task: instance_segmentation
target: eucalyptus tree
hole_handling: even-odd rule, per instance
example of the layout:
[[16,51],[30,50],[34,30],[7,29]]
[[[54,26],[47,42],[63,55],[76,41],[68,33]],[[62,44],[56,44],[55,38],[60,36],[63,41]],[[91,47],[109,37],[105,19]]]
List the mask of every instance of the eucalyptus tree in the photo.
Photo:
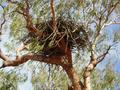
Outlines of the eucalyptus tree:
[[[63,69],[67,74],[72,84],[69,88],[69,89],[78,90],[91,90],[91,75],[94,70],[99,63],[103,61],[108,53],[114,45],[116,42],[116,40],[113,40],[112,44],[106,43],[106,38],[105,40],[107,34],[104,32],[105,28],[112,24],[118,24],[120,23],[115,20],[119,17],[117,13],[115,12],[117,7],[120,5],[120,1],[118,0],[85,0],[87,1],[79,0],[70,0],[72,1],[63,0],[57,1],[59,0],[33,0],[35,1],[29,0],[21,0],[17,1],[10,0],[2,2],[5,3],[5,8],[1,3],[1,7],[3,8],[4,19],[3,17],[4,22],[1,24],[1,28],[5,22],[7,22],[6,18],[10,18],[11,23],[10,26],[11,34],[10,36],[15,40],[22,42],[22,43],[21,47],[16,50],[16,58],[12,61],[9,56],[5,55],[0,49],[0,57],[4,62],[1,68],[3,68],[9,66],[17,66],[26,62],[29,60],[42,62],[58,66],[61,66]],[[76,51],[76,52],[80,51],[83,53],[87,53],[87,60],[88,66],[87,64],[84,68],[83,80],[80,80],[80,79],[73,65],[72,53]],[[24,50],[26,50],[25,55],[23,52],[20,56],[20,53]],[[86,57],[81,55],[82,59]],[[79,66],[81,66],[81,63],[79,63]]]

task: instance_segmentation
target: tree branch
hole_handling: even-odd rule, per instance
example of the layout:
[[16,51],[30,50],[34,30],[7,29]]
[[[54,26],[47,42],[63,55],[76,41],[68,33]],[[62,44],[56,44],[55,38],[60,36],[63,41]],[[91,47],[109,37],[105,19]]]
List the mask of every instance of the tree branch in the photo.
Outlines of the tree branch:
[[[117,1],[117,2],[109,7],[108,10],[104,10],[108,12],[107,13],[106,17],[102,25],[102,17],[106,12],[103,12],[99,18],[99,22],[97,26],[97,31],[96,36],[93,43],[96,47],[96,43],[99,38],[101,30],[105,27],[107,22],[110,15],[112,14],[113,10],[115,10],[115,9],[118,5],[119,3],[120,5],[120,0]],[[116,24],[118,24],[117,22]],[[111,2],[110,3],[111,5]],[[113,22],[112,21],[112,23],[113,23]],[[114,23],[115,25],[115,22]]]
[[52,21],[52,28],[55,33],[57,30],[57,25],[55,13],[55,9],[54,0],[51,0],[50,4],[51,8]]
[[106,56],[109,52],[110,50],[113,46],[114,45],[116,45],[114,44],[112,45],[110,45],[106,51],[101,55],[97,57],[97,64],[103,61]]
[[[29,12],[29,8],[30,10],[29,6],[29,2],[30,1],[26,0],[25,1],[26,6],[21,8],[20,10],[22,11],[17,10],[19,11],[15,11],[18,13],[24,16],[25,19],[27,24],[26,27],[29,32],[31,32],[36,33],[34,34],[40,38],[42,36],[43,32],[40,32],[34,25],[32,21],[32,17]],[[15,2],[11,0],[7,0],[12,4],[15,4],[19,6],[19,2],[15,1]]]
[[1,49],[0,50],[0,58],[4,60],[4,61],[8,61],[10,59],[4,54],[3,53]]
[[0,49],[0,58],[4,60],[4,63],[2,67],[13,66],[17,66],[26,62],[29,60],[38,61],[43,62],[49,64],[61,65],[61,66],[65,64],[63,63],[64,61],[63,62],[64,58],[63,60],[61,55],[61,57],[59,56],[50,56],[48,57],[44,55],[38,54],[34,54],[30,53],[32,54],[28,54],[21,56],[15,56],[17,57],[13,60],[9,58],[11,57],[6,56]]
[[94,68],[101,62],[103,61],[106,56],[109,52],[110,50],[113,46],[114,45],[116,44],[111,44],[113,45],[110,45],[106,51],[106,52],[103,53],[103,54],[96,58],[93,53],[92,55],[91,53],[91,58],[90,62],[85,69],[84,74],[84,80],[85,90],[90,90],[90,83],[91,85],[90,80],[91,76],[90,78],[92,71],[93,73]]
[[3,26],[6,21],[5,14],[6,14],[4,10],[4,5],[3,7],[0,3],[0,5],[2,8],[4,12],[3,13],[3,20],[0,26],[0,33],[1,35],[1,31]]

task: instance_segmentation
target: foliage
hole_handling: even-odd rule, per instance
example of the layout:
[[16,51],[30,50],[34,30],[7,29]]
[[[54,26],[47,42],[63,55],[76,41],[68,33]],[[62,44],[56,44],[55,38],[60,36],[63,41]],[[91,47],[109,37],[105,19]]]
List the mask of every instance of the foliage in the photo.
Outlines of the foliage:
[[35,90],[44,89],[51,89],[49,90],[54,89],[58,90],[59,89],[66,90],[67,88],[68,79],[63,71],[61,67],[57,67],[53,65],[47,65],[39,64],[38,67],[35,68],[40,70],[36,73],[32,72],[32,83]]
[[17,74],[14,73],[16,72],[8,73],[9,72],[0,71],[0,90],[9,90],[7,89],[12,90],[16,90],[18,86],[17,81],[18,83],[18,78]]
[[97,69],[93,72],[92,77],[92,83],[94,83],[92,86],[93,90],[107,90],[105,89],[110,90],[108,89],[113,90],[115,90],[115,88],[120,88],[119,86],[120,84],[119,80],[120,80],[119,78],[118,80],[119,74],[120,73],[115,72],[115,71],[112,64],[110,63],[108,63],[105,68],[104,70]]

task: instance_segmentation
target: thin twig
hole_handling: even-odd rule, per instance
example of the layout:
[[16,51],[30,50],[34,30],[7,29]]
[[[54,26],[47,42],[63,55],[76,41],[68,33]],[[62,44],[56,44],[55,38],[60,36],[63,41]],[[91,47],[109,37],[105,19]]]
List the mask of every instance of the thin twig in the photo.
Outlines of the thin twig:
[[97,63],[98,63],[102,62],[105,58],[107,54],[108,54],[111,49],[116,43],[111,45],[110,45],[106,51],[101,55],[97,57],[97,61],[98,59]]
[[4,5],[3,7],[0,3],[0,5],[2,8],[4,12],[3,13],[3,20],[1,24],[0,25],[0,33],[2,29],[2,28],[6,21],[5,14],[6,16],[6,14],[4,10]]

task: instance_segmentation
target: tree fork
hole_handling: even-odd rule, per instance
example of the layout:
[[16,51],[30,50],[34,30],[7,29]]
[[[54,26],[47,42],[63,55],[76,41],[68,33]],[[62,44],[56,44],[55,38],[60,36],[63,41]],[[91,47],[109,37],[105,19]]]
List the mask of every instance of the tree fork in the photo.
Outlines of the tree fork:
[[72,83],[72,87],[71,85],[68,90],[70,89],[71,90],[83,90],[83,86],[84,87],[82,83],[81,83],[78,75],[73,66],[64,66],[63,68],[66,72],[69,78]]
[[66,58],[68,62],[64,65],[62,66],[63,68],[66,72],[69,78],[72,83],[72,87],[71,85],[70,88],[68,86],[68,90],[70,89],[71,90],[83,90],[83,85],[80,81],[79,77],[72,64],[72,52],[69,46],[66,46],[66,44],[63,38],[61,41],[61,46],[64,47],[65,52],[66,54]]

